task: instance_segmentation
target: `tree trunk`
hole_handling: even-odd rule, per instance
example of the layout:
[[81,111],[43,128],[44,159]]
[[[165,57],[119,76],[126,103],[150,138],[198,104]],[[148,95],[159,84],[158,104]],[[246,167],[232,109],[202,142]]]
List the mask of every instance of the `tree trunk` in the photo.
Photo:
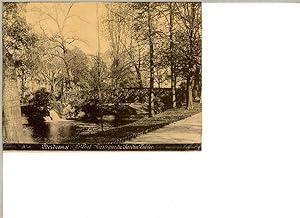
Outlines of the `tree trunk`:
[[69,69],[68,64],[66,58],[67,50],[64,44],[63,45],[63,49],[62,47],[63,53],[63,61],[65,65],[65,69],[66,71],[64,76],[63,74],[63,80],[61,90],[61,103],[64,104],[66,99],[66,93],[68,90],[69,73]]
[[64,94],[65,88],[64,90],[65,82],[65,76],[63,76],[63,78],[61,82],[61,89],[60,98],[61,104],[63,104],[65,99],[64,98]]
[[154,83],[154,59],[153,61],[154,55],[153,45],[152,30],[152,19],[150,9],[150,4],[152,4],[148,2],[148,31],[149,37],[148,35],[149,41],[149,49],[150,47],[149,54],[150,73],[150,77],[149,94],[149,107],[148,116],[151,117],[154,115],[154,110],[153,112],[154,106],[154,95],[153,91]]
[[202,101],[202,69],[200,69],[200,80],[199,78],[200,82],[198,83],[200,83],[199,90],[200,104]]
[[[192,75],[193,65],[192,61],[193,55],[193,43],[194,25],[194,16],[191,16],[190,19],[191,26],[189,34],[189,54],[188,67],[187,78],[187,82],[186,101],[186,109],[193,109],[193,98],[192,85],[193,80]],[[194,9],[193,7],[191,14],[194,15],[195,13]]]
[[201,87],[200,80],[200,72],[199,67],[196,71],[194,78],[193,93],[193,98],[196,99],[200,99],[200,85]]
[[[22,123],[21,119],[21,111],[20,98],[17,85],[17,81],[10,76],[5,76],[4,78],[3,97],[3,111],[4,119],[3,126],[4,142],[9,143],[18,143],[23,142],[24,138]],[[8,69],[6,70],[10,70],[12,69]]]
[[102,96],[101,91],[99,85],[98,88],[98,103],[100,107],[100,121],[101,129],[102,133],[104,131],[103,118],[103,109],[102,100]]
[[139,88],[143,88],[142,77],[141,76],[140,67],[139,66],[135,66],[136,71],[137,75],[138,82]]
[[98,3],[96,3],[96,10],[97,28],[97,77],[98,75],[97,79],[98,99],[98,106],[100,106],[100,119],[101,129],[102,133],[104,131],[103,120],[103,105],[101,89],[101,80],[100,63],[100,29],[99,27],[100,23],[99,14]]
[[192,76],[189,74],[187,77],[187,82],[186,97],[186,109],[193,109],[193,101],[192,86],[193,81],[192,80]]
[[170,3],[170,9],[169,7],[170,13],[170,31],[169,29],[170,34],[169,39],[170,37],[170,59],[171,77],[171,81],[172,99],[172,108],[176,108],[176,84],[175,79],[174,64],[173,47],[174,49],[173,36],[173,22],[174,18],[173,7],[173,3]]
[[20,98],[21,102],[24,102],[25,98],[25,75],[24,74],[26,73],[22,72],[21,77],[21,94]]

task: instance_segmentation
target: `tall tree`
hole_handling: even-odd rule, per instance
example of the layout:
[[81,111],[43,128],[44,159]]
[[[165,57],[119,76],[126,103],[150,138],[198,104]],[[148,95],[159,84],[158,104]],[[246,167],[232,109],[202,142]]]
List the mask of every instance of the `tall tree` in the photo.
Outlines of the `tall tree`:
[[201,69],[200,65],[201,65],[201,18],[201,3],[193,2],[191,3],[174,3],[177,9],[178,23],[180,27],[180,31],[177,32],[177,38],[181,40],[176,46],[181,53],[184,54],[181,59],[182,68],[185,73],[186,81],[186,109],[193,109],[193,96],[192,92],[194,79],[196,73],[200,73],[198,69]]
[[174,19],[174,6],[172,2],[170,2],[169,5],[169,30],[170,48],[170,63],[171,77],[171,81],[172,99],[172,107],[175,108],[176,106],[176,78],[174,62],[174,43],[173,39]]
[[[75,47],[74,43],[79,42],[86,43],[85,41],[76,36],[73,32],[68,30],[69,22],[72,19],[78,19],[84,21],[78,15],[72,14],[72,10],[75,4],[76,3],[56,3],[54,4],[47,4],[46,8],[41,4],[32,9],[32,11],[38,13],[40,18],[38,22],[44,38],[47,39],[46,43],[50,42],[53,46],[50,52],[50,54],[57,57],[61,59],[65,66],[65,69],[63,75],[63,79],[61,83],[61,101],[64,102],[65,98],[65,92],[71,89],[72,81],[72,73],[71,68],[69,62],[70,61],[69,57],[68,52],[70,48]],[[48,28],[50,22],[50,27],[54,27],[54,30]]]
[[148,116],[151,117],[154,115],[154,93],[153,88],[154,90],[155,56],[154,51],[155,43],[155,39],[157,36],[156,23],[156,19],[158,15],[158,11],[156,10],[160,3],[143,2],[145,3],[132,3],[131,5],[134,10],[136,14],[133,23],[134,21],[133,27],[134,31],[138,33],[138,40],[142,42],[147,44],[148,48],[148,55],[149,85],[149,97]]
[[153,22],[152,7],[151,9],[152,3],[148,2],[147,4],[147,8],[148,26],[148,30],[149,48],[149,61],[150,75],[149,94],[149,117],[152,117],[154,113],[153,108],[154,110],[154,94],[153,90],[154,86],[154,56],[153,37]]
[[[111,4],[106,4],[107,14],[105,21],[109,37],[110,46],[111,64],[111,71],[113,83],[115,87],[135,86],[137,82],[139,86],[142,87],[141,66],[141,53],[139,44],[134,47],[133,44],[134,44],[133,35],[131,31],[132,17],[132,10],[127,4],[123,3],[109,3]],[[133,81],[129,81],[127,77],[131,77],[136,72],[136,79]]]
[[101,75],[102,71],[100,60],[100,19],[99,14],[98,3],[96,3],[96,10],[97,28],[97,57],[96,61],[97,65],[97,78],[96,76],[97,82],[97,87],[98,99],[98,103],[100,111],[100,115],[101,119],[100,121],[101,125],[101,129],[102,131],[104,130],[103,121],[103,105],[101,89],[102,77],[104,75]]
[[31,33],[31,28],[26,22],[24,18],[20,16],[20,12],[24,10],[24,3],[3,3],[3,63],[4,73],[3,102],[4,124],[4,132],[5,142],[17,142],[24,141],[23,136],[24,138],[21,117],[20,96],[18,92],[17,79],[17,70],[23,65],[22,60],[24,53],[28,52],[37,40],[37,37]]

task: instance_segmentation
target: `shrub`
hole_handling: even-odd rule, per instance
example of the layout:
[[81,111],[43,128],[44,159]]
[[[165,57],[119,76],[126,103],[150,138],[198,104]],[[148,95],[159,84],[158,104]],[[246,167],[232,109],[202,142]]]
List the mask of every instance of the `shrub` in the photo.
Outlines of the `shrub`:
[[29,102],[32,106],[36,108],[42,112],[46,114],[46,113],[51,106],[51,100],[50,93],[45,90],[47,89],[44,88],[42,88],[33,93],[33,97]]
[[45,116],[49,116],[49,108],[51,108],[50,93],[45,90],[47,89],[44,88],[42,88],[33,93],[32,97],[29,101],[29,103],[30,105],[25,108],[24,109],[24,113],[28,118],[28,122],[31,123],[42,123],[44,122],[44,118]]

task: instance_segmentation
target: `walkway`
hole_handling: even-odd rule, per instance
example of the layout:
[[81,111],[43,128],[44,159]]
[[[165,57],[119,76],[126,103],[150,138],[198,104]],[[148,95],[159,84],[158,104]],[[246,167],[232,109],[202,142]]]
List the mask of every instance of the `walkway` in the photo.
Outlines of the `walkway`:
[[193,143],[201,143],[202,139],[202,113],[199,113],[183,120],[178,121],[174,123],[168,125],[162,128],[146,134],[137,137],[131,140],[125,142],[123,143],[130,144],[163,144],[184,143],[188,144]]

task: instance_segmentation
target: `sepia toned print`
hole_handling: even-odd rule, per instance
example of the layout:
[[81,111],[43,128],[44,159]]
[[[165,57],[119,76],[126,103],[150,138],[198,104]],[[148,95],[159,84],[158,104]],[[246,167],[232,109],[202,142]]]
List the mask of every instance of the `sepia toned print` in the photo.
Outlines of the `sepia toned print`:
[[160,3],[151,2],[137,3],[103,3],[97,2],[83,3],[10,3],[3,3],[2,35],[3,39],[3,141],[5,150],[201,150],[202,114],[201,88],[202,84],[202,53],[201,49],[202,31],[201,3],[182,3],[178,2]]

